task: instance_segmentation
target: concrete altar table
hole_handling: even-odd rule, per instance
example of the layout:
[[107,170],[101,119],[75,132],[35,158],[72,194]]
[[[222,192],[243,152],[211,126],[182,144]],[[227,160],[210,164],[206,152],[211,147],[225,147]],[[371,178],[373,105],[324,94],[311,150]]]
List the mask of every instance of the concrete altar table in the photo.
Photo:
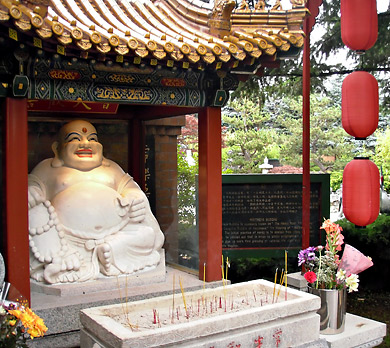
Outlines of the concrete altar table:
[[82,310],[80,315],[81,325],[81,348],[110,348],[173,347],[197,348],[256,347],[268,348],[275,347],[319,347],[319,317],[316,313],[320,306],[320,299],[313,295],[292,289],[288,289],[276,287],[277,298],[274,284],[264,280],[258,280],[210,289],[200,290],[186,293],[185,296],[171,295],[123,304],[104,306]]

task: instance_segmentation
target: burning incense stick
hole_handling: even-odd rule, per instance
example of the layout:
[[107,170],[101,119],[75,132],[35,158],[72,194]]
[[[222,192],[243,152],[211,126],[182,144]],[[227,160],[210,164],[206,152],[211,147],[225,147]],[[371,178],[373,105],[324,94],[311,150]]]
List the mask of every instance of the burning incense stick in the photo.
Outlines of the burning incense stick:
[[205,282],[206,274],[206,263],[204,263],[203,272],[203,290],[205,290],[205,284],[206,280]]
[[225,276],[226,282],[228,279],[228,269],[230,266],[229,259],[227,256],[226,261],[226,265]]
[[173,283],[172,287],[173,285],[172,296],[173,296],[172,301],[172,324],[174,321],[174,317],[175,301],[175,274],[173,274]]
[[272,303],[274,303],[275,293],[277,279],[278,267],[275,272],[274,282],[273,295]]
[[226,298],[226,289],[225,285],[227,285],[227,278],[225,278],[224,269],[224,258],[222,254],[222,263],[221,268],[222,274],[222,278],[223,290],[225,300]]
[[224,258],[222,254],[222,262],[221,266],[222,278],[222,282],[223,286],[225,285],[225,281],[223,280],[225,280],[224,275]]
[[279,283],[279,287],[276,299],[276,303],[277,302],[279,297],[280,291],[282,287],[283,281],[284,283],[285,273],[283,269],[282,270],[282,271]]
[[288,252],[289,251],[285,250],[285,299],[287,302],[287,264]]
[[187,313],[187,308],[186,304],[185,295],[181,280],[181,277],[179,277],[179,282],[181,290],[183,301],[185,309],[186,315],[187,315],[188,311]]
[[282,271],[279,282],[279,285],[282,285],[284,281],[284,276],[285,272],[283,268]]
[[122,304],[122,310],[125,316],[127,324],[132,330],[136,329],[137,327],[132,324],[129,317],[128,302],[128,285],[127,280],[128,282],[128,278],[126,275],[125,292],[125,298],[123,303],[123,300],[121,292],[121,286],[119,281],[119,277],[117,277],[117,283],[119,292],[119,296],[121,300]]

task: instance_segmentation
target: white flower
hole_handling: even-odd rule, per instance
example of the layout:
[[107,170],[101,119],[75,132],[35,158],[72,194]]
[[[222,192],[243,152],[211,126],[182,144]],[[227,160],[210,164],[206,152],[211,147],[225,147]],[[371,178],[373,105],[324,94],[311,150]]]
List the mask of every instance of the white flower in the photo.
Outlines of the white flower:
[[342,269],[339,269],[336,275],[337,280],[342,281],[344,281],[346,277],[346,271]]
[[346,280],[346,285],[349,289],[348,288],[348,292],[357,291],[358,291],[359,280],[358,275],[354,274],[351,274]]

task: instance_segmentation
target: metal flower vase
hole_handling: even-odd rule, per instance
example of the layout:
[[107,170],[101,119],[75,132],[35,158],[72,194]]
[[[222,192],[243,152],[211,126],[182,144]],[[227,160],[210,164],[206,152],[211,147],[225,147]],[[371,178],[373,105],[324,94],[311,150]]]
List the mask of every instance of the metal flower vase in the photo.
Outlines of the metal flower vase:
[[308,289],[309,293],[319,296],[321,300],[321,308],[317,312],[320,316],[320,334],[324,334],[329,335],[334,334],[338,334],[344,331],[346,314],[346,307],[347,293],[345,288],[340,290],[336,289],[316,289],[309,286]]

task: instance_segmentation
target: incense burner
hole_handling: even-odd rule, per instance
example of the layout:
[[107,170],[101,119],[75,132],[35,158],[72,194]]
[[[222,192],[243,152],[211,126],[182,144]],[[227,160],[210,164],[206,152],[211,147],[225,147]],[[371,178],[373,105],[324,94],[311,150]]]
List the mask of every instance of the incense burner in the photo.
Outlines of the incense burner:
[[320,306],[320,301],[318,297],[263,280],[258,280],[210,289],[204,289],[186,293],[180,293],[133,302],[86,309],[81,311],[81,348],[158,347],[214,348],[261,347],[296,347],[317,341],[319,337],[319,317],[316,313]]

